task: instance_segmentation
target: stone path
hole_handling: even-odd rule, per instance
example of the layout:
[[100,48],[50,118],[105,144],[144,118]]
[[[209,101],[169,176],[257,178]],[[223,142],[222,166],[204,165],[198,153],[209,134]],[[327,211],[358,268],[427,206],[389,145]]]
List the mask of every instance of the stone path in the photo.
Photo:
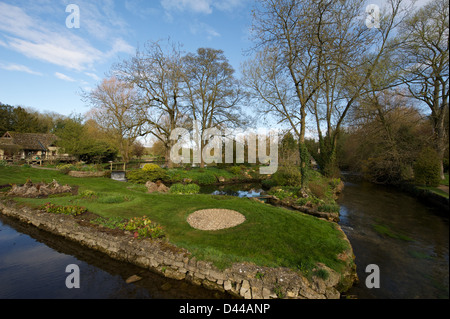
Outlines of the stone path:
[[234,227],[238,225],[243,223],[246,219],[243,215],[236,211],[224,209],[206,209],[197,211],[188,216],[187,221],[192,227],[201,230],[217,230],[229,228]]

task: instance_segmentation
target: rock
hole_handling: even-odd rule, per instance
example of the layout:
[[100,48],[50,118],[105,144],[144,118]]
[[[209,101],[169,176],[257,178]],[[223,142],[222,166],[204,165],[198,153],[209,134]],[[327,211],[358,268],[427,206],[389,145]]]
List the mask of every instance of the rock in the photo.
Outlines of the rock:
[[225,178],[221,176],[218,176],[217,179],[219,182],[225,182]]
[[186,278],[186,272],[177,271],[177,270],[171,268],[167,268],[164,273],[164,275],[165,277],[177,280],[182,280]]
[[250,286],[250,285],[248,281],[247,280],[243,280],[242,285],[240,289],[240,295],[246,299],[247,299],[249,292],[251,297]]
[[137,275],[134,275],[130,276],[130,277],[126,279],[126,283],[128,284],[136,282],[142,280],[142,277],[141,277]]
[[149,181],[145,185],[147,188],[148,193],[152,193],[156,192],[165,193],[169,191],[169,188],[164,185],[161,181],[157,181],[156,183]]
[[262,292],[263,296],[263,299],[270,299],[271,297],[272,292],[268,289],[267,288],[263,288]]
[[161,290],[166,291],[170,290],[171,288],[172,290],[172,286],[171,284],[167,282],[168,283],[164,283],[161,287]]
[[8,196],[23,197],[31,198],[41,196],[48,196],[54,194],[58,194],[72,192],[72,188],[68,185],[62,186],[54,180],[50,184],[39,183],[35,184],[29,180],[22,186],[18,186],[14,184],[11,189],[7,194]]
[[226,291],[230,291],[232,289],[232,285],[230,280],[226,280],[224,283],[224,288]]

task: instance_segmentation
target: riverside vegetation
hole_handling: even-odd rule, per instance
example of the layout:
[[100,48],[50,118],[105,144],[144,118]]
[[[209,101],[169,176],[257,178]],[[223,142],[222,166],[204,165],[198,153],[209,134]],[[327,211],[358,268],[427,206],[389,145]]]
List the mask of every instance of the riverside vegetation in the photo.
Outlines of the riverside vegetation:
[[[78,187],[78,193],[60,194],[56,197],[38,198],[14,198],[15,203],[37,209],[41,208],[59,211],[66,207],[83,207],[75,212],[88,212],[95,216],[90,219],[92,224],[106,228],[125,231],[135,238],[147,237],[168,242],[178,247],[186,249],[199,260],[211,261],[218,269],[225,269],[238,262],[246,262],[265,267],[285,267],[309,276],[327,277],[322,270],[317,274],[316,265],[320,263],[339,273],[348,268],[348,262],[339,258],[340,254],[348,250],[350,246],[344,235],[338,228],[337,224],[290,210],[236,197],[198,194],[196,186],[187,186],[180,183],[172,185],[171,191],[164,194],[156,193],[148,194],[144,185],[136,183],[124,183],[105,178],[75,178],[58,171],[41,170],[28,167],[10,166],[2,166],[0,175],[1,197],[5,198],[10,184],[23,184],[27,178],[33,181],[46,181],[57,180],[62,183]],[[236,227],[217,231],[200,231],[193,228],[186,222],[187,217],[196,210],[220,208],[238,211],[245,216],[246,222]],[[206,168],[208,172],[219,172],[218,168]],[[179,175],[183,174],[183,170],[179,169]]]

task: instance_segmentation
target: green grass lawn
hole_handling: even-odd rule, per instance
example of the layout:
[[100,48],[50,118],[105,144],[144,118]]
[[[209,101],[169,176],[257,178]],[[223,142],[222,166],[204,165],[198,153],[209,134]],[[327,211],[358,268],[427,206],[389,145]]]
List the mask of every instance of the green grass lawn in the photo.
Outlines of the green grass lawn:
[[445,178],[441,183],[442,185],[449,186],[449,173],[446,173],[444,174]]
[[[276,267],[280,266],[300,270],[310,270],[316,262],[320,262],[337,271],[341,271],[344,265],[336,256],[348,248],[348,243],[344,240],[341,232],[337,230],[334,224],[297,212],[260,203],[247,199],[226,196],[198,195],[147,194],[144,186],[135,184],[119,182],[106,178],[74,178],[56,171],[43,170],[19,167],[0,167],[0,185],[12,183],[23,184],[28,177],[34,182],[51,182],[54,178],[61,184],[68,184],[72,186],[79,186],[79,195],[44,199],[15,199],[20,202],[37,207],[48,202],[60,205],[78,205],[86,207],[89,211],[104,217],[119,217],[128,218],[142,216],[147,216],[164,228],[168,240],[176,246],[186,248],[197,258],[214,262],[220,268],[229,267],[231,263],[247,261],[262,266]],[[193,228],[186,222],[187,216],[198,209],[221,208],[236,210],[247,218],[244,223],[234,228],[216,231],[201,231]],[[98,196],[94,199],[83,198],[80,194],[86,191],[95,192]]]

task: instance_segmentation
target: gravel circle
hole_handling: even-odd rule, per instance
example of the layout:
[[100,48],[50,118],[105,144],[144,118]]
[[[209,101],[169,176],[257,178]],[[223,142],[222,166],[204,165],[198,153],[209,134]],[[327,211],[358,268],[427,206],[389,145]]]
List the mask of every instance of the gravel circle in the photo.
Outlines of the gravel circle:
[[246,219],[243,215],[236,211],[224,209],[206,209],[204,210],[200,210],[193,213],[188,216],[187,221],[193,228],[201,230],[218,230],[222,229],[231,228],[243,223]]

